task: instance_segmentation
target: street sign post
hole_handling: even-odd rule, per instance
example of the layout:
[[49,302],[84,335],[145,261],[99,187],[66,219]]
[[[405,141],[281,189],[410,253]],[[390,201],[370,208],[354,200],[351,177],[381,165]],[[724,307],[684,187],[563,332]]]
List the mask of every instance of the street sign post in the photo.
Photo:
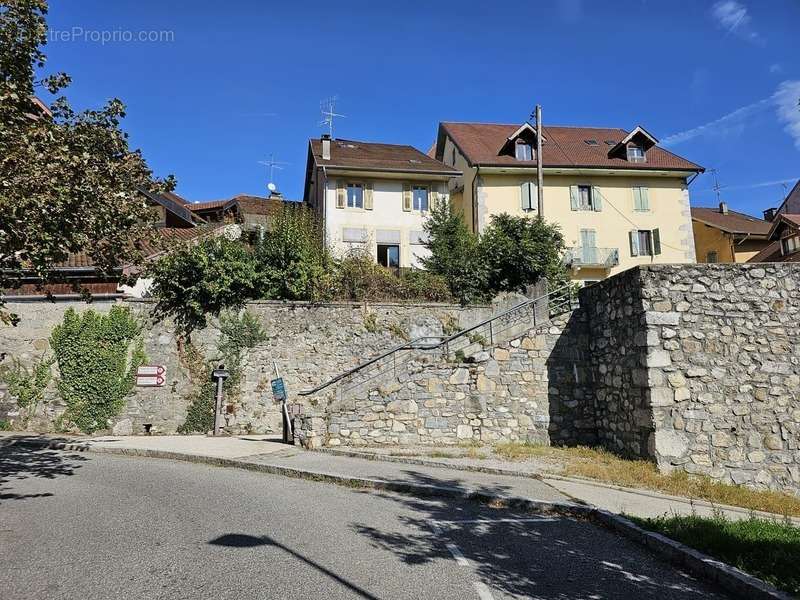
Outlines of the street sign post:
[[212,379],[216,381],[216,392],[215,403],[214,422],[213,435],[218,436],[221,428],[223,388],[223,383],[230,375],[229,371],[225,370],[224,365],[219,365],[219,367],[212,371]]
[[274,399],[281,402],[281,409],[283,417],[283,439],[284,443],[293,443],[293,432],[292,421],[287,406],[287,394],[284,382],[278,371],[277,362],[273,361],[273,365],[275,372],[275,379],[271,380],[271,385]]
[[166,368],[162,365],[142,365],[138,367],[136,374],[136,386],[143,387],[161,387],[165,385],[166,379]]

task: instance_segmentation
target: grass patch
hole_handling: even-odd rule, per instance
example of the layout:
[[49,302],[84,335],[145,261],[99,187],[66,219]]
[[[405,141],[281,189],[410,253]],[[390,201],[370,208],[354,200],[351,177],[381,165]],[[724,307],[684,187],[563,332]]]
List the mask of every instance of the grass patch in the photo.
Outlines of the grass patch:
[[689,516],[662,517],[653,519],[631,518],[640,526],[667,536],[749,573],[790,594],[800,594],[800,528],[785,523],[756,518],[738,521],[729,520],[720,512],[711,517]]
[[505,443],[494,446],[494,454],[509,460],[520,460],[530,458],[546,458],[564,464],[563,474],[584,477],[626,487],[643,488],[678,496],[741,507],[746,509],[764,511],[781,515],[800,516],[800,497],[773,491],[755,490],[742,486],[725,484],[704,476],[693,476],[681,471],[665,474],[659,472],[654,464],[648,461],[623,459],[603,449],[583,447],[568,448],[543,446],[526,443]]

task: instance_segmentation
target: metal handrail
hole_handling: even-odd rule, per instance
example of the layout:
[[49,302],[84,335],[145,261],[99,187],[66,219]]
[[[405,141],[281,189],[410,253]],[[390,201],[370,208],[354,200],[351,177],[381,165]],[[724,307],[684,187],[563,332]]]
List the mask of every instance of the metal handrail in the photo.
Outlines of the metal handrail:
[[[569,300],[572,300],[572,286],[568,284],[541,296],[523,302],[513,307],[443,339],[435,336],[423,336],[392,348],[381,354],[342,373],[322,384],[312,389],[299,391],[297,395],[306,396],[316,393],[329,386],[397,352],[407,349],[431,350],[445,346],[454,340],[469,334],[477,329],[493,322],[521,309],[565,291],[569,292]],[[423,346],[415,345],[424,340],[433,340],[438,340],[437,343]],[[535,323],[535,312],[534,314],[534,325]]]

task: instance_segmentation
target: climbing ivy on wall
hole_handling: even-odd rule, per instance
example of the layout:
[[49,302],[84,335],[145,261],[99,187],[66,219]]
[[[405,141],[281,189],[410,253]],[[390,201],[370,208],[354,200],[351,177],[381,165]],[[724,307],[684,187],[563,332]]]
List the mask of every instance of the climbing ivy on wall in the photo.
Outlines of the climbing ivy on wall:
[[80,315],[70,308],[66,311],[62,323],[54,328],[50,340],[50,344],[55,356],[60,374],[58,390],[67,407],[64,417],[65,422],[72,423],[82,431],[88,433],[107,428],[111,417],[117,416],[124,406],[125,398],[134,386],[136,369],[146,361],[143,343],[140,337],[141,327],[128,307],[113,306],[108,314],[100,314],[90,309]]
[[54,358],[47,358],[43,356],[36,364],[29,368],[25,367],[16,357],[10,366],[0,367],[0,380],[6,384],[11,395],[16,401],[19,407],[25,411],[24,424],[35,414],[39,404],[45,400],[45,392],[52,378],[51,368]]
[[267,336],[257,318],[247,310],[240,315],[233,313],[223,313],[220,317],[219,329],[221,333],[217,358],[209,360],[205,359],[201,350],[191,343],[187,344],[184,357],[194,388],[190,396],[186,420],[178,429],[178,433],[205,433],[213,428],[215,385],[211,378],[211,372],[220,364],[224,364],[230,375],[222,384],[227,404],[235,403],[239,399],[244,351],[255,347],[260,343],[266,340]]

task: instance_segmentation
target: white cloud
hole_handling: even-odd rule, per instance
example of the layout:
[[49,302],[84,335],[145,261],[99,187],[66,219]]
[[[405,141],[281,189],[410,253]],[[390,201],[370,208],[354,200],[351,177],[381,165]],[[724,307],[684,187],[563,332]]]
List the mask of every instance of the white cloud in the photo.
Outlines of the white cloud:
[[713,17],[717,22],[720,27],[726,30],[726,34],[733,34],[748,41],[756,43],[763,43],[762,39],[759,35],[752,27],[752,19],[746,6],[736,0],[720,0],[713,5],[711,13]]
[[746,119],[770,107],[775,107],[777,119],[784,125],[785,131],[792,137],[797,148],[800,149],[800,81],[788,80],[781,83],[771,96],[739,108],[719,118],[705,124],[668,136],[661,141],[664,146],[674,146],[698,137],[711,135],[720,136],[742,132],[747,125]]
[[779,63],[775,63],[771,65],[770,64],[769,71],[770,73],[774,74],[778,74],[782,72],[783,68],[781,64]]
[[794,81],[788,80],[781,83],[773,97],[776,104],[776,110],[779,121],[784,124],[784,129],[794,140],[796,146],[800,151],[800,81]]
[[697,137],[712,134],[720,135],[730,133],[743,127],[745,118],[769,107],[772,97],[769,97],[739,108],[717,119],[703,125],[693,128],[668,136],[662,140],[662,144],[666,146],[673,146],[688,141]]

